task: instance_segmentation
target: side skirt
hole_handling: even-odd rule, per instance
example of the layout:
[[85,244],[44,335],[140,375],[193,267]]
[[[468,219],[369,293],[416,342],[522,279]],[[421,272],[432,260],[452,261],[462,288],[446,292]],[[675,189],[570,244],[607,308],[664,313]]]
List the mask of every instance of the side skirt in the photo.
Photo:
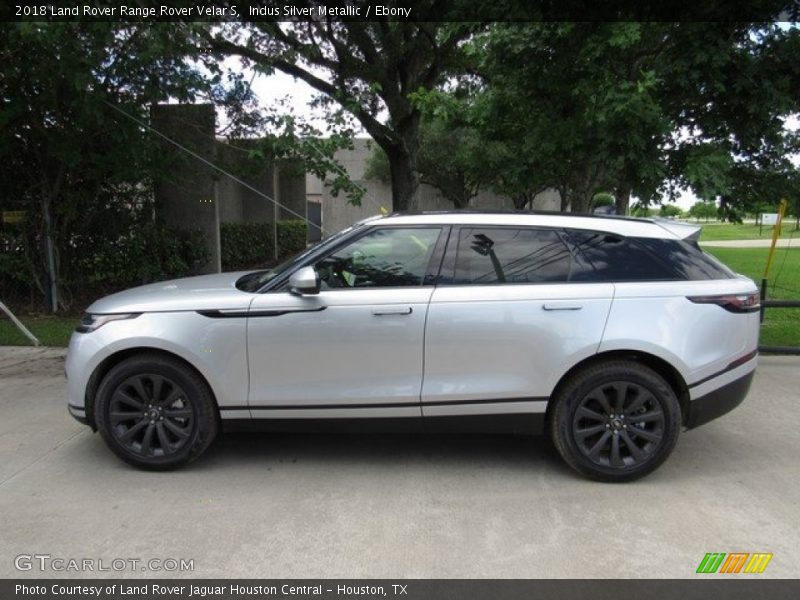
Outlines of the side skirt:
[[544,433],[545,413],[514,413],[502,414],[427,417],[306,419],[222,419],[223,430],[227,432],[244,431],[334,433],[455,433],[537,435]]

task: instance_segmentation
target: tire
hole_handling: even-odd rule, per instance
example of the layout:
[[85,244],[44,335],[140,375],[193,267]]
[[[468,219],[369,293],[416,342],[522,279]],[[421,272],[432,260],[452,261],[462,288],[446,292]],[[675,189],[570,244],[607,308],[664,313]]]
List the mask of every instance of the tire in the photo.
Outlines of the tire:
[[623,360],[609,360],[588,367],[576,373],[557,394],[550,422],[550,432],[557,451],[568,465],[588,478],[610,482],[622,482],[635,480],[655,470],[671,453],[679,437],[681,422],[680,406],[674,391],[660,375],[642,364]]
[[201,455],[212,443],[219,429],[219,419],[216,404],[209,387],[199,374],[177,359],[157,354],[142,354],[124,360],[110,370],[99,386],[94,405],[95,422],[102,437],[111,450],[127,463],[147,470],[168,470],[186,465]]

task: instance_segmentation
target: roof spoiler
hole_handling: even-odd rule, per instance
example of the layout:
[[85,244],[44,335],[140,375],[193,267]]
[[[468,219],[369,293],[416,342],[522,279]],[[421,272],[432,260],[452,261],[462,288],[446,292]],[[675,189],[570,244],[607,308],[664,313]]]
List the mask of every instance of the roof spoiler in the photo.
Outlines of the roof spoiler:
[[694,225],[687,223],[675,221],[667,219],[656,218],[652,220],[661,227],[678,238],[690,242],[698,242],[702,230],[701,226]]

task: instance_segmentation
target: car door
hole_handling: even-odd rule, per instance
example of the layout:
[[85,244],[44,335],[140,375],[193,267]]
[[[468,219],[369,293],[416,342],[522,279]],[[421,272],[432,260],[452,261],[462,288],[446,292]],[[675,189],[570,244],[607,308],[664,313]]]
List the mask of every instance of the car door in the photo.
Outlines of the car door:
[[463,227],[451,234],[442,268],[441,282],[431,298],[425,337],[425,372],[422,394],[423,416],[447,416],[477,414],[542,413],[558,379],[573,365],[597,351],[613,297],[613,283],[571,283],[570,274],[577,257],[573,255],[560,230],[518,227]]
[[331,417],[419,417],[423,362],[424,322],[433,287],[427,276],[437,253],[440,262],[444,241],[439,242],[443,227],[384,227],[374,227],[334,248],[313,263],[320,277],[320,293],[313,295],[294,295],[285,288],[258,295],[252,302],[248,319],[248,350],[250,373],[249,406],[254,417],[288,418]]

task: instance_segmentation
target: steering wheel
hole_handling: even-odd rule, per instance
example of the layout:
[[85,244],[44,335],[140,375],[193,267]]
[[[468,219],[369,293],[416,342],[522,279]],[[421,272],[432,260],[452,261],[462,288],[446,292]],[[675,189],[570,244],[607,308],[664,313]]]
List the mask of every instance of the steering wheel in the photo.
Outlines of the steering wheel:
[[320,275],[321,282],[327,285],[328,288],[332,289],[347,288],[351,287],[342,273],[343,267],[342,261],[336,261],[326,260],[320,262],[316,267]]

